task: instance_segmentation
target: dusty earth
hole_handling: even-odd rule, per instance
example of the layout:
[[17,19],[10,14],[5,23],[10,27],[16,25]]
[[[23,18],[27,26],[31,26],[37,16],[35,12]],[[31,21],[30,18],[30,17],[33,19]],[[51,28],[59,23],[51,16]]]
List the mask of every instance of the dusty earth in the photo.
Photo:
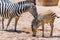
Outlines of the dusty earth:
[[[31,23],[33,19],[33,16],[29,12],[24,13],[21,15],[20,19],[19,18],[18,25],[17,25],[17,32],[12,31],[14,30],[14,19],[13,18],[8,28],[8,31],[2,31],[1,26],[2,24],[1,24],[1,20],[0,20],[0,40],[60,40],[60,18],[58,19],[57,18],[55,19],[55,23],[54,23],[54,31],[53,31],[53,36],[51,38],[49,34],[50,34],[50,27],[49,24],[48,25],[47,24],[45,24],[45,37],[42,37],[42,30],[38,30],[43,28],[41,28],[41,25],[40,28],[38,28],[36,36],[37,35],[36,37],[32,37]],[[46,11],[46,10],[52,9],[57,15],[60,16],[60,8],[56,6],[53,6],[53,7],[43,7],[43,6],[39,6],[37,7],[38,14],[44,11]],[[5,25],[4,24],[5,28],[5,29],[8,21],[8,19],[5,19],[5,21],[4,21]],[[1,18],[0,18],[1,19]]]
[[[50,29],[51,31],[49,24],[47,24],[49,25],[45,24],[45,30],[44,28],[45,32],[45,37],[42,37],[42,30],[38,30],[41,29],[42,29],[40,25],[40,28],[38,28],[37,32],[36,36],[37,35],[36,37],[32,37],[31,23],[33,19],[33,16],[28,12],[24,13],[23,13],[20,18],[18,22],[17,28],[17,32],[12,31],[14,30],[14,20],[13,18],[9,26],[7,31],[2,31],[1,26],[2,28],[1,20],[0,21],[0,40],[60,40],[60,17],[58,20],[56,17],[54,24],[53,36],[51,38],[50,35]],[[38,14],[46,10],[52,9],[50,10],[53,10],[59,17],[60,15],[60,7],[56,6],[48,7],[38,6],[37,8]],[[5,29],[8,21],[8,19],[5,19],[4,23],[5,23],[4,27],[5,25]],[[0,18],[1,19],[1,16]]]

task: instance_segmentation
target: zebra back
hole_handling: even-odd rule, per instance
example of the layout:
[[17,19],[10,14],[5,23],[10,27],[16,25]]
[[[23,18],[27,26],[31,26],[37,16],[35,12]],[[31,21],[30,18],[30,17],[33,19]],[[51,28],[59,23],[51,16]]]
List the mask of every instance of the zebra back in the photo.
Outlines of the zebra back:
[[13,16],[17,14],[18,6],[18,4],[11,2],[8,0],[0,0],[1,1],[0,4],[1,4],[0,9],[0,15],[3,17],[7,18]]

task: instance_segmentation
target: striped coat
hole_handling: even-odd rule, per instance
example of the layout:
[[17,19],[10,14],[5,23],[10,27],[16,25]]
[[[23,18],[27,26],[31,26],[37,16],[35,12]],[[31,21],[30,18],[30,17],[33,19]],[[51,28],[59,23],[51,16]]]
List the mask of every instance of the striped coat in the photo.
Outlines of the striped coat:
[[[15,18],[15,30],[16,32],[16,28],[19,17],[22,13],[29,11],[33,16],[35,21],[37,20],[38,13],[37,12],[36,7],[33,3],[26,1],[24,1],[16,3],[11,2],[8,0],[0,0],[0,6],[1,4],[0,9],[0,15],[2,18],[2,28],[4,28],[4,20],[5,18],[9,18],[9,20],[7,26],[8,27],[12,18]],[[32,21],[33,22],[32,25],[34,25],[36,23]],[[6,27],[6,29],[7,29],[7,28]],[[33,28],[32,27],[32,29],[33,29]]]
[[2,18],[2,27],[4,30],[4,19],[7,18],[12,18],[16,16],[18,12],[17,9],[18,11],[18,7],[19,5],[15,3],[13,3],[8,0],[0,0],[0,15]]
[[0,16],[4,17],[5,18],[9,18],[16,15],[17,13],[18,8],[18,4],[10,2],[9,0],[1,0],[1,1],[0,5],[1,3],[0,11]]

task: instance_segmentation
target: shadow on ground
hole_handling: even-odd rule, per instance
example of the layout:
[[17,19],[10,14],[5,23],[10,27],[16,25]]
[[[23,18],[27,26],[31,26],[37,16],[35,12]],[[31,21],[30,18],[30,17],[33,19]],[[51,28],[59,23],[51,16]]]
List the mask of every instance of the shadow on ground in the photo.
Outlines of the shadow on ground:
[[60,38],[60,36],[50,36],[48,37],[42,37],[45,38]]
[[24,32],[22,33],[30,34],[30,32],[26,32],[21,30],[17,30],[15,31],[12,29],[8,30],[3,30],[7,32],[13,32],[20,33]]

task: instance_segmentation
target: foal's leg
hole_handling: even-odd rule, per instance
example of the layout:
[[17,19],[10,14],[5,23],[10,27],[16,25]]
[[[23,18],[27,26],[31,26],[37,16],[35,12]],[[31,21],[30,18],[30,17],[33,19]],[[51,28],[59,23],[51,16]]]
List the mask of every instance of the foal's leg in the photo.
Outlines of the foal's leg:
[[50,23],[51,29],[50,37],[51,35],[52,37],[53,31],[54,23],[52,22]]
[[14,31],[16,31],[16,29],[17,23],[19,19],[19,17],[16,17],[15,20],[15,27]]
[[42,22],[42,37],[44,37],[44,22]]
[[2,29],[4,29],[4,18],[2,16]]

